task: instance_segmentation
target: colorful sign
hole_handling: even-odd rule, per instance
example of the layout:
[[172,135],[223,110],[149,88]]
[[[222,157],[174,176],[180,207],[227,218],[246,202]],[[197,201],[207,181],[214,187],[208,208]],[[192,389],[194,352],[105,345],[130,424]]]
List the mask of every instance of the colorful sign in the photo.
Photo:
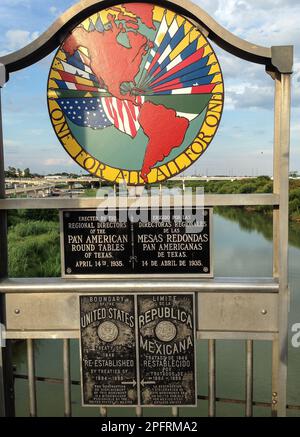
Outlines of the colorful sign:
[[51,120],[57,136],[67,152],[81,167],[99,178],[115,183],[125,182],[129,185],[141,185],[161,182],[187,169],[203,154],[210,144],[220,123],[224,99],[223,77],[217,58],[209,42],[200,30],[186,18],[162,7],[141,3],[125,3],[96,13],[77,26],[62,44],[56,54],[50,70],[48,86],[48,103]]

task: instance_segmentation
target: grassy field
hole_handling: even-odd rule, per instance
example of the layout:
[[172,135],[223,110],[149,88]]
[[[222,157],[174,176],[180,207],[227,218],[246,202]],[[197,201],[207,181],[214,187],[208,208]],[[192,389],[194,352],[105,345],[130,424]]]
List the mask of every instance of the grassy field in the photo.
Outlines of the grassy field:
[[47,211],[26,210],[22,211],[14,211],[9,213],[8,221],[9,227],[8,237],[9,259],[9,273],[10,277],[55,277],[60,276],[60,250],[59,227],[58,215],[57,211]]

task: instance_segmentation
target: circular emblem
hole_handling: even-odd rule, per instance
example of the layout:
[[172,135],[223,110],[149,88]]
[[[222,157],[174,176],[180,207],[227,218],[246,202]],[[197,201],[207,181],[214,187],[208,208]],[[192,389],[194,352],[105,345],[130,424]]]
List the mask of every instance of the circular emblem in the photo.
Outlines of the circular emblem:
[[210,144],[220,123],[223,108],[224,94],[223,78],[217,58],[208,40],[187,18],[167,9],[147,3],[123,3],[92,15],[75,28],[62,44],[56,54],[51,67],[48,84],[48,104],[50,116],[55,133],[67,152],[77,163],[91,174],[113,183],[125,182],[129,185],[141,185],[161,182],[174,176],[187,169],[203,154]]
[[176,336],[177,332],[176,326],[171,322],[167,321],[163,321],[158,323],[155,329],[155,333],[157,338],[161,341],[165,342],[169,342],[173,340]]
[[108,321],[104,321],[106,322],[101,323],[98,328],[98,335],[101,340],[106,342],[108,343],[112,342],[116,340],[119,334],[119,330],[117,326],[117,325],[112,322]]

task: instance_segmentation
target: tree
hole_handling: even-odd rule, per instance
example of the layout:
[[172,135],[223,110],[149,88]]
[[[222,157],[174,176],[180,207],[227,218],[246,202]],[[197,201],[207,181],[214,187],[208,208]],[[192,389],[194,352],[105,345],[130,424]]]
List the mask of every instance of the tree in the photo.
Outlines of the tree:
[[26,168],[23,173],[25,178],[30,178],[31,176],[30,169],[28,168]]
[[9,166],[8,169],[8,173],[7,171],[8,175],[7,176],[11,178],[17,177],[16,176],[16,172],[17,174],[16,168]]

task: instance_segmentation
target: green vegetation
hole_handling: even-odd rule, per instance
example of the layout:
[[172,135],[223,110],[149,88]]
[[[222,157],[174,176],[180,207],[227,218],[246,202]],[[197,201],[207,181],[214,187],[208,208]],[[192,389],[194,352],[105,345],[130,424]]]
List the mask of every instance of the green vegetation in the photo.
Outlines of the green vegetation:
[[295,221],[300,221],[300,180],[291,180],[290,183],[289,205],[291,219]]
[[98,191],[95,189],[86,189],[84,192],[83,197],[96,197],[96,193]]
[[57,211],[47,210],[43,211],[33,210],[26,210],[22,211],[16,211],[10,212],[8,217],[9,231],[8,236],[9,258],[9,273],[10,277],[51,277],[60,276],[60,249],[59,230],[58,215]]
[[22,170],[18,168],[8,166],[8,170],[5,171],[5,177],[8,178],[14,178],[18,177],[29,178],[33,177],[35,175],[32,175],[29,168]]
[[[185,186],[194,188],[203,186],[205,193],[218,194],[238,194],[273,193],[273,182],[269,176],[261,176],[261,177],[250,179],[218,181],[186,181]],[[290,179],[290,196],[289,209],[290,219],[293,221],[300,221],[300,180],[296,180]],[[269,207],[257,206],[256,208],[246,208],[269,215],[273,211]],[[170,187],[182,186],[182,182],[178,181],[169,181],[167,186]]]
[[[267,194],[273,192],[273,182],[271,178],[267,176],[262,176],[251,179],[216,181],[203,181],[185,180],[185,187],[195,189],[199,187],[203,187],[205,193],[214,194]],[[289,209],[290,219],[293,221],[300,221],[300,180],[296,179],[290,179],[290,198]],[[182,181],[178,180],[170,180],[163,184],[163,186],[169,188],[182,188]],[[268,215],[272,213],[271,207],[258,206],[256,207],[246,208]],[[96,189],[87,189],[84,193],[84,197],[96,197]],[[146,189],[151,189],[151,187],[147,185]]]
[[273,181],[267,176],[262,176],[257,178],[251,179],[233,180],[200,182],[198,181],[186,181],[185,185],[188,187],[203,186],[206,193],[227,194],[242,194],[265,193],[271,193],[273,189]]

